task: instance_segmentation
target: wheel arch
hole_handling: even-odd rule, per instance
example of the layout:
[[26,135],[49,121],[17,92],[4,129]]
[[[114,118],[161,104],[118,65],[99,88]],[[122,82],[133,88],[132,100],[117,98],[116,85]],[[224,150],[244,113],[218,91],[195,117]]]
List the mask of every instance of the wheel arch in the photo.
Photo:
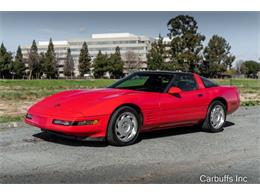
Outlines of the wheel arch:
[[122,104],[116,107],[111,114],[110,117],[111,119],[111,117],[115,111],[124,106],[128,106],[131,107],[136,110],[138,114],[139,114],[141,118],[140,117],[142,126],[143,124],[143,117],[144,119],[143,113],[140,107],[137,105],[133,103],[125,103],[123,104]]
[[210,103],[208,107],[215,101],[219,101],[225,105],[226,111],[227,113],[228,109],[228,104],[226,99],[222,97],[217,97],[213,99]]
[[136,110],[139,115],[140,115],[141,125],[143,125],[144,118],[143,113],[141,109],[138,105],[131,103],[124,103],[122,104],[121,104],[114,109],[110,115],[109,119],[107,124],[106,133],[107,134],[108,129],[111,118],[114,113],[119,109],[124,106],[128,106],[131,107]]

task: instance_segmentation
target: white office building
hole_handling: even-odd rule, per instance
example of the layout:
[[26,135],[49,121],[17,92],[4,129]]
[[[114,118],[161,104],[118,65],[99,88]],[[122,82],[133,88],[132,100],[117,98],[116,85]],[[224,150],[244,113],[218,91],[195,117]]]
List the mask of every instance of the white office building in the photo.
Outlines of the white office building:
[[[129,52],[134,53],[136,58],[134,59],[138,60],[138,69],[143,70],[147,69],[146,59],[146,55],[150,48],[151,44],[154,39],[146,36],[141,36],[128,33],[110,33],[108,34],[93,34],[90,38],[83,40],[77,40],[53,41],[55,51],[58,62],[59,67],[59,71],[60,77],[63,77],[63,68],[67,52],[67,48],[71,48],[71,53],[74,60],[75,68],[75,75],[77,76],[79,75],[78,66],[79,57],[81,48],[84,41],[87,43],[89,51],[90,56],[94,59],[100,50],[104,54],[111,54],[115,52],[115,49],[118,45],[120,48],[121,56],[125,63],[124,73],[128,73],[127,63],[129,56]],[[37,43],[39,53],[43,52],[44,53],[46,52],[48,47],[49,41],[41,41]],[[21,48],[24,56],[24,58],[28,58],[28,53],[31,46],[26,46]]]

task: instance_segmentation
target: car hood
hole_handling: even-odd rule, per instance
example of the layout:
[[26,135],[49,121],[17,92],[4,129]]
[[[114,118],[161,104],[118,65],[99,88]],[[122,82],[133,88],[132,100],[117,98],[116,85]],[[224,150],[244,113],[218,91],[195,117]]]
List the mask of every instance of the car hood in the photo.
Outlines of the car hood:
[[60,112],[64,113],[69,112],[75,116],[84,115],[83,110],[94,106],[98,104],[107,100],[119,97],[123,95],[142,93],[139,91],[127,90],[108,88],[103,89],[77,90],[70,90],[61,92],[48,97],[37,103],[32,106],[29,110],[35,113],[43,113],[47,115],[53,115],[54,112],[56,116]]

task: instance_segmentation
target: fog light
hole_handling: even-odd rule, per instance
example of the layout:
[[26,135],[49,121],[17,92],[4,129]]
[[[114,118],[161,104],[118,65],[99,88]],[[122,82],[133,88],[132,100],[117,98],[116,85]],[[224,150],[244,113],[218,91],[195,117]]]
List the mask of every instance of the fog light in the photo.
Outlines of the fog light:
[[72,122],[71,121],[67,121],[59,120],[55,119],[54,121],[53,119],[53,124],[61,125],[68,126],[72,125]]
[[27,113],[25,117],[28,119],[32,119],[32,115],[28,113]]

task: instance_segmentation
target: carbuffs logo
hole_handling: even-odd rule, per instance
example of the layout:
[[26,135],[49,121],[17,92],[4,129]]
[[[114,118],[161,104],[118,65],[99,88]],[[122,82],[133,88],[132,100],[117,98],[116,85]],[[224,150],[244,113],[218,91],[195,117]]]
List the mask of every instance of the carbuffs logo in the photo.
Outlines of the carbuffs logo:
[[204,174],[202,174],[199,179],[200,179],[201,184],[202,183],[247,183],[248,181],[247,182],[247,178],[246,176],[236,175],[230,175],[226,174],[222,176],[218,176],[218,175],[211,176]]

